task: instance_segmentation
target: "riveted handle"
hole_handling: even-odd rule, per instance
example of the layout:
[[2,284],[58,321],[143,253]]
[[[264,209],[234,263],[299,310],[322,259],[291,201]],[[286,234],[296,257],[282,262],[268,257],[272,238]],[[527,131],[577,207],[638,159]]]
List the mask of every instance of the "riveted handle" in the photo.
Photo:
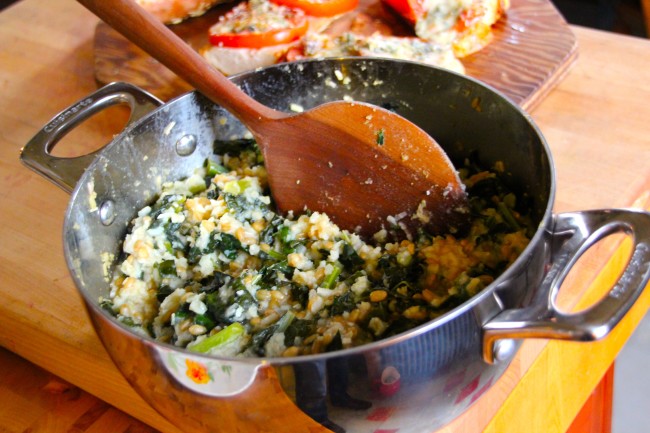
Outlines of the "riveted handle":
[[109,107],[120,104],[126,104],[131,108],[130,117],[126,125],[125,130],[142,117],[164,103],[147,92],[128,83],[117,82],[109,84],[65,109],[52,118],[27,144],[22,150],[20,158],[23,163],[56,184],[67,192],[71,192],[82,175],[101,149],[91,153],[75,157],[68,158],[56,157],[50,153],[62,138],[79,124],[99,112]]
[[[502,339],[540,338],[579,341],[593,341],[605,337],[627,313],[641,294],[650,280],[650,213],[632,210],[612,209],[560,214],[556,216],[551,238],[553,249],[551,255],[551,266],[530,306],[521,309],[505,310],[483,326],[483,354],[485,362],[492,363],[499,360],[495,353],[495,345]],[[609,235],[623,232],[632,238],[632,253],[623,273],[602,299],[586,310],[576,313],[564,313],[555,309],[555,301],[561,285],[582,254],[600,240]]]

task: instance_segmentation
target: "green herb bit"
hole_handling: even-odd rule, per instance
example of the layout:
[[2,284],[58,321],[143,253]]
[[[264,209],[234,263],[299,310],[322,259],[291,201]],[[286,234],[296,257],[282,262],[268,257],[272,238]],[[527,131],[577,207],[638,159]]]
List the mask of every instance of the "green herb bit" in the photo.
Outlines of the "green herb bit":
[[285,331],[291,324],[295,318],[295,314],[291,311],[287,311],[278,321],[277,323],[277,327],[276,332],[280,333],[285,332]]
[[376,136],[376,143],[381,146],[384,145],[385,139],[385,134],[383,129],[381,129],[377,131]]
[[276,251],[271,249],[265,252],[270,258],[271,258],[278,261],[281,261],[286,259],[287,255]]
[[326,276],[321,285],[321,287],[328,289],[331,289],[334,285],[338,278],[342,270],[342,267],[336,264],[335,264],[331,273]]
[[282,225],[279,229],[277,233],[278,239],[283,243],[288,243],[291,239],[291,232],[290,227]]
[[215,161],[209,158],[207,158],[204,165],[206,170],[206,174],[211,177],[213,177],[217,174],[223,173],[227,173],[228,171],[229,170]]
[[204,315],[202,314],[200,315],[196,315],[194,319],[195,324],[197,324],[203,326],[207,329],[209,330],[213,329],[216,325],[216,324],[208,315]]
[[123,316],[119,316],[119,321],[123,324],[129,327],[136,327],[138,326],[131,317]]
[[246,333],[244,326],[238,322],[234,322],[220,331],[195,344],[188,346],[188,350],[201,353],[208,353],[213,349],[225,346],[234,342]]
[[160,263],[158,268],[160,273],[162,277],[169,276],[177,276],[176,266],[175,265],[175,261],[170,259],[171,260],[165,260]]
[[101,298],[100,303],[99,302],[100,307],[114,316],[115,314],[114,309],[113,311],[114,306],[113,301],[110,299],[105,298]]
[[207,189],[207,185],[206,187],[205,183],[197,183],[189,186],[189,191],[193,194],[198,194],[206,190]]
[[499,212],[503,217],[506,222],[512,229],[516,230],[520,230],[521,228],[511,211],[508,207],[504,202],[500,201],[497,205]]
[[244,193],[247,189],[251,187],[252,183],[250,179],[243,178],[245,179],[234,180],[224,183],[223,191],[230,194],[237,195]]

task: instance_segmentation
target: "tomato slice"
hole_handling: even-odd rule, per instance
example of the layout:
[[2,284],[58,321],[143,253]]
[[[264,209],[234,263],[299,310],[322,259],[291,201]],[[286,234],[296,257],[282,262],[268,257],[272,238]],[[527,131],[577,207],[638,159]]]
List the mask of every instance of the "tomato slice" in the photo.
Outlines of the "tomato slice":
[[298,39],[306,33],[308,28],[308,22],[304,11],[274,4],[266,1],[253,1],[241,3],[226,14],[214,25],[209,30],[209,40],[212,45],[225,47],[240,48],[258,48],[289,43]]
[[340,14],[352,10],[357,7],[359,0],[270,0],[275,3],[293,8],[298,8],[304,11],[309,15],[316,17],[328,17]]
[[413,24],[417,21],[418,18],[424,15],[423,2],[422,0],[382,0],[382,1],[410,23]]

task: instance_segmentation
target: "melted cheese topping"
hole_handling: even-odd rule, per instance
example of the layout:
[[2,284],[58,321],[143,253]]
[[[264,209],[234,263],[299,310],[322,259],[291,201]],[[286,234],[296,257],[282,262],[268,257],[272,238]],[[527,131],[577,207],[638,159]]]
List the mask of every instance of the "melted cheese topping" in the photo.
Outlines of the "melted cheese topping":
[[211,27],[210,32],[216,34],[239,33],[263,33],[271,30],[284,29],[292,27],[293,23],[289,18],[294,14],[293,10],[284,6],[277,5],[265,0],[251,0],[244,3],[240,3],[227,14],[221,17],[219,21]]
[[349,56],[369,56],[416,61],[446,68],[459,73],[464,73],[464,68],[461,62],[456,58],[450,45],[442,45],[429,42],[416,38],[386,36],[376,33],[368,37],[348,32],[336,37],[332,37],[321,34],[309,33],[303,40],[304,56],[313,58],[326,57]]
[[424,12],[416,21],[414,29],[417,36],[427,41],[443,45],[450,45],[457,57],[463,57],[480,50],[490,43],[493,37],[492,27],[500,18],[509,6],[509,0],[425,0],[423,6]]

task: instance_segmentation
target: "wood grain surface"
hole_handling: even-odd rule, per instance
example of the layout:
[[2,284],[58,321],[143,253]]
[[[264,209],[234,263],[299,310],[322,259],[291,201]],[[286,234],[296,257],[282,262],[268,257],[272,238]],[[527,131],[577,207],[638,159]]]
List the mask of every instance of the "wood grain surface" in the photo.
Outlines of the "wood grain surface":
[[0,430],[4,433],[55,433],[62,432],[87,433],[155,433],[154,429],[68,382],[36,366],[5,349],[0,349]]
[[[479,52],[462,59],[468,75],[484,82],[499,90],[520,106],[529,109],[539,102],[564,76],[573,63],[577,55],[577,45],[575,37],[565,20],[549,0],[512,0],[512,5],[505,16],[495,25],[493,42]],[[106,24],[100,23],[97,27],[95,37],[95,70],[97,80],[101,83],[116,81],[127,81],[144,88],[165,101],[192,89],[189,85],[124,38]],[[232,7],[232,3],[226,3],[215,8],[203,16],[169,27],[197,51],[207,43],[207,29],[226,11]],[[410,34],[411,30],[380,5],[378,0],[361,0],[358,11],[382,23],[387,32],[398,35]]]
[[[57,113],[96,89],[95,44],[96,19],[75,2],[64,0],[22,0],[0,14],[0,146],[0,345],[151,426],[166,433],[180,432],[141,399],[116,369],[93,330],[63,258],[61,231],[69,195],[21,165],[18,158],[22,146]],[[530,112],[547,140],[555,162],[557,184],[555,212],[606,207],[648,206],[650,191],[650,137],[648,127],[650,88],[650,41],[571,26],[580,46],[580,56],[563,81]],[[564,433],[588,397],[650,306],[650,290],[643,296],[611,336],[596,344],[526,341],[503,377],[466,413],[441,431],[448,433],[472,432],[519,433]],[[604,245],[596,250],[562,289],[569,306],[580,306],[601,294],[607,278],[597,278],[615,247]],[[59,144],[70,155],[89,151],[110,140],[125,122],[123,116],[102,112],[80,126]],[[10,383],[14,394],[0,399],[0,408],[31,392],[18,381]],[[72,431],[65,426],[53,425],[48,432],[59,433]],[[617,262],[604,270],[615,275]],[[105,418],[119,417],[108,409]]]

